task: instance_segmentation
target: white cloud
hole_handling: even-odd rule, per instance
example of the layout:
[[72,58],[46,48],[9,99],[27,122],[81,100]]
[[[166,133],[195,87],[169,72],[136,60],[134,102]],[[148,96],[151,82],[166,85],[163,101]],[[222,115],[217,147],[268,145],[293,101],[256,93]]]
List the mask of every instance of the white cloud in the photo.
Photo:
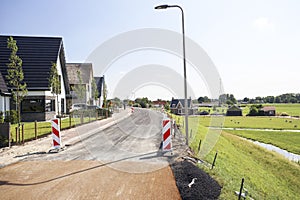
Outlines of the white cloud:
[[256,19],[253,21],[253,27],[260,30],[265,30],[272,29],[274,28],[274,24],[267,18],[265,17],[261,17]]

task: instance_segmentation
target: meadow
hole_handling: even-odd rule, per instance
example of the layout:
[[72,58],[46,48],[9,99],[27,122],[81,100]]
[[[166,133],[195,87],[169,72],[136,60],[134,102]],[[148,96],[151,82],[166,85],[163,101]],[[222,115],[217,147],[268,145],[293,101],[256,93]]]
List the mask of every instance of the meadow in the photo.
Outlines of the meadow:
[[[217,151],[218,155],[213,169],[208,165],[199,164],[199,167],[215,178],[220,184],[222,188],[220,199],[234,199],[238,197],[234,195],[234,191],[238,191],[240,187],[241,179],[245,179],[244,187],[248,190],[248,196],[255,199],[300,199],[299,191],[300,187],[300,164],[295,162],[291,162],[275,152],[269,151],[239,137],[241,136],[255,139],[259,139],[265,142],[284,146],[290,151],[295,152],[299,152],[299,143],[300,133],[283,132],[249,131],[233,131],[212,130],[208,127],[213,119],[207,116],[205,117],[189,117],[190,141],[190,146],[198,157],[211,164]],[[232,127],[241,125],[248,128],[272,128],[276,127],[281,130],[284,125],[289,128],[291,124],[295,124],[297,122],[286,122],[282,119],[273,118],[271,121],[269,118],[242,117],[232,118],[223,117],[225,118],[216,118],[215,122],[219,123],[223,122],[224,126]],[[184,130],[183,117],[179,116],[174,116],[176,121],[181,125],[181,130]],[[200,151],[198,151],[199,140],[202,140]]]

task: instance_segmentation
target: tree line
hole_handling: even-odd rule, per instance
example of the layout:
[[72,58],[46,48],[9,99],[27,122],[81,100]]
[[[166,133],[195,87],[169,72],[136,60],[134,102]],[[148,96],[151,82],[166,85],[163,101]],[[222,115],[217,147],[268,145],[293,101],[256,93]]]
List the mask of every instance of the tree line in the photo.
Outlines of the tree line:
[[[272,96],[260,97],[250,98],[246,97],[241,100],[237,100],[234,96],[233,94],[223,94],[219,96],[219,100],[222,104],[226,104],[231,105],[238,103],[236,102],[243,103],[247,103],[251,104],[260,103],[300,103],[300,93],[286,93],[276,96]],[[201,97],[200,96],[197,100],[198,103],[209,103],[213,101],[215,101],[205,96]]]

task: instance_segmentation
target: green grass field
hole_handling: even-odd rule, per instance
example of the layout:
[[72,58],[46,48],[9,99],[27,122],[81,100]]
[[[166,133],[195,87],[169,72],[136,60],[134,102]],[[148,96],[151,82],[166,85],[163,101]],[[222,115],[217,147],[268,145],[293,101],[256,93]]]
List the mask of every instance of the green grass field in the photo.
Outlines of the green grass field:
[[[277,130],[288,129],[295,130],[295,129],[299,130],[300,128],[300,119],[292,118],[267,117],[248,117],[244,116],[228,117],[224,117],[225,120],[223,124],[223,127],[230,128],[247,128],[268,129],[279,129]],[[210,116],[200,116],[199,118],[200,124],[207,127],[210,126],[217,126],[215,125],[217,124],[210,124],[213,118],[215,122],[218,117]],[[220,128],[221,124],[216,125]]]
[[274,145],[282,149],[284,149],[290,152],[300,155],[300,132],[283,132],[277,131],[273,132],[267,131],[263,131],[235,130],[226,130],[226,132],[230,133],[249,139],[254,140],[265,143]]
[[[218,152],[215,168],[212,170],[204,165],[198,165],[216,179],[222,187],[220,199],[237,199],[233,191],[238,191],[240,187],[241,179],[245,178],[244,188],[247,188],[250,197],[256,199],[300,199],[300,193],[298,192],[300,187],[300,167],[299,163],[291,162],[274,152],[269,151],[237,136],[237,132],[227,131],[222,131],[220,134],[214,131],[208,132],[208,126],[211,120],[211,117],[189,117],[189,126],[193,134],[190,138],[190,145],[196,154],[208,162],[212,163],[216,152]],[[274,132],[256,131],[252,133],[246,132],[239,132],[240,136],[246,137],[246,135],[254,139],[262,138],[263,142],[269,140],[272,144],[276,143],[284,146],[288,146],[288,150],[299,152],[299,144],[300,132],[293,135],[289,131],[284,136],[282,132]],[[287,122],[274,121],[269,124],[265,125],[268,119],[261,120],[261,119],[256,120],[252,117],[248,119],[251,125],[256,125],[257,128],[262,127],[272,127],[277,123],[284,124]],[[230,118],[225,120],[225,124],[237,125]],[[175,116],[176,121],[182,124],[184,117]],[[203,141],[201,146],[200,153],[198,153],[199,140]],[[223,122],[221,118],[218,118],[217,123]],[[262,121],[259,126],[255,124]],[[212,150],[205,153],[207,149]],[[184,130],[183,125],[180,130]],[[206,138],[209,134],[211,136]]]

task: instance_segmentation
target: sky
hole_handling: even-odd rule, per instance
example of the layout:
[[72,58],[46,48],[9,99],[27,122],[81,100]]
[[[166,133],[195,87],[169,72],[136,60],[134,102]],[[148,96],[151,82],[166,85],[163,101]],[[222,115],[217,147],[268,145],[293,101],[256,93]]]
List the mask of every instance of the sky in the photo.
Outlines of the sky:
[[[300,1],[294,0],[205,0],[173,1],[153,0],[149,1],[131,0],[124,1],[118,0],[107,1],[91,0],[46,0],[42,1],[34,0],[2,0],[0,4],[0,35],[62,36],[67,62],[94,62],[90,58],[93,53],[98,57],[115,55],[110,61],[109,66],[103,71],[99,63],[93,63],[95,76],[104,76],[108,87],[109,97],[113,97],[120,86],[126,85],[123,81],[134,75],[134,70],[146,65],[165,66],[161,71],[150,74],[146,69],[143,74],[139,74],[145,82],[141,82],[134,88],[129,88],[126,94],[128,98],[147,97],[154,100],[158,98],[169,99],[173,96],[182,96],[181,92],[174,91],[174,87],[147,78],[167,73],[169,69],[173,77],[168,79],[178,84],[177,90],[183,91],[183,79],[172,80],[178,75],[183,76],[182,57],[161,48],[158,43],[153,49],[144,48],[144,42],[137,50],[118,53],[122,47],[129,48],[130,44],[138,41],[147,42],[147,30],[140,34],[135,30],[146,29],[159,29],[182,34],[180,9],[172,8],[164,10],[155,10],[154,7],[161,4],[179,5],[184,9],[185,36],[201,47],[206,55],[202,59],[210,59],[217,71],[220,81],[214,81],[214,85],[223,92],[233,94],[237,98],[277,95],[285,93],[299,93],[300,83],[299,79],[300,75]],[[187,63],[187,77],[188,85],[193,89],[193,94],[188,92],[189,97],[212,96],[210,89],[214,86],[207,83],[208,75],[201,73],[201,66],[196,66],[200,71],[194,70],[192,61]],[[116,38],[132,31],[135,39],[131,39],[127,44],[124,40],[118,43]],[[186,49],[187,57],[196,52],[188,45]],[[182,46],[181,40],[176,41],[171,42]],[[107,48],[104,44],[113,44],[112,48]],[[94,52],[102,52],[100,55]]]

